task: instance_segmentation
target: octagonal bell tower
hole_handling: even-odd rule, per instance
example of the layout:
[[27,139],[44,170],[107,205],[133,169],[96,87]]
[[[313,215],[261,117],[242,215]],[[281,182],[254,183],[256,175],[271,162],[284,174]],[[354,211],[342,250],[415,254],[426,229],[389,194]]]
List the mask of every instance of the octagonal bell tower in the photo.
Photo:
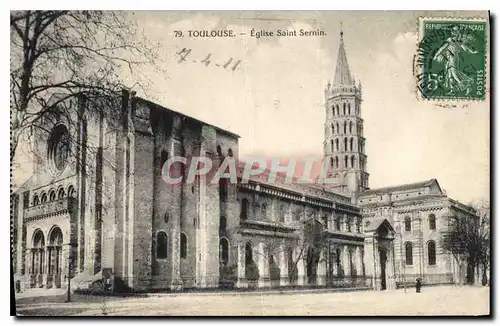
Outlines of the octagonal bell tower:
[[350,72],[345,49],[342,30],[341,29],[339,49],[333,82],[326,85],[325,94],[325,106],[326,112],[324,142],[324,159],[329,166],[329,177],[337,180],[329,186],[333,190],[351,193],[368,189],[368,181],[369,175],[366,171],[367,157],[365,153],[365,139],[363,135],[363,121],[361,115],[362,92],[360,83],[356,84]]

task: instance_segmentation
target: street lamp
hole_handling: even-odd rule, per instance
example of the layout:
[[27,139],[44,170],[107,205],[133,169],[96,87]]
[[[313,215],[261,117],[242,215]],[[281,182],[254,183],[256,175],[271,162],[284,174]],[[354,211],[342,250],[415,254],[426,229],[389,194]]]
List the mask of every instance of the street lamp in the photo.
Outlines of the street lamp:
[[74,259],[74,252],[73,248],[74,248],[78,247],[76,243],[70,242],[69,245],[69,250],[68,269],[67,276],[66,276],[68,280],[67,285],[67,296],[66,303],[71,302],[71,273],[73,265]]
[[402,222],[400,219],[399,223],[399,227],[400,243],[400,260],[402,268],[403,277],[403,281],[404,291],[406,294],[406,281],[405,266],[405,262],[403,258],[403,235],[402,237],[403,229]]

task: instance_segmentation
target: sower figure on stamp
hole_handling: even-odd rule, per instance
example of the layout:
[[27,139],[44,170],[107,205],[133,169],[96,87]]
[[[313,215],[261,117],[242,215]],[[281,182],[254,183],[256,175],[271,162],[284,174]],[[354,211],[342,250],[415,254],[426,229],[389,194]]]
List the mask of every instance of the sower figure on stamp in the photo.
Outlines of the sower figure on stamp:
[[469,77],[459,69],[459,65],[460,55],[462,51],[469,52],[473,54],[477,54],[477,51],[471,49],[468,44],[473,36],[471,35],[460,35],[459,28],[458,26],[454,26],[452,30],[451,35],[439,49],[434,56],[433,59],[439,62],[445,61],[445,87],[449,89],[452,94],[456,88],[459,90],[464,90],[468,88],[473,79]]

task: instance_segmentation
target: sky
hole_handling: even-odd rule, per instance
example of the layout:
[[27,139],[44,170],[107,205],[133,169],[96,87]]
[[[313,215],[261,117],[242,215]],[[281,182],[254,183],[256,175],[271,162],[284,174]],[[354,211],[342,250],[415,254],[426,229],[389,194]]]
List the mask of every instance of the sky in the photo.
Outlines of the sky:
[[[370,188],[376,188],[437,178],[441,186],[450,197],[467,203],[482,199],[489,199],[490,176],[489,125],[489,100],[478,102],[457,102],[457,109],[438,106],[441,102],[420,100],[417,96],[415,79],[412,73],[412,64],[418,38],[418,16],[469,16],[484,17],[486,12],[402,12],[364,11],[240,12],[134,12],[133,17],[149,39],[161,43],[161,66],[167,73],[159,73],[152,69],[144,69],[143,73],[153,82],[145,96],[162,105],[238,134],[240,159],[257,155],[272,158],[322,156],[325,118],[324,97],[325,84],[333,79],[342,23],[346,51],[351,73],[362,85],[363,92],[362,115],[366,140],[367,169],[370,174]],[[250,37],[251,31],[286,29],[323,30],[326,36],[292,37]],[[238,36],[231,38],[193,38],[186,35],[188,30],[231,29]],[[176,54],[183,49],[191,50],[182,63]],[[185,37],[176,37],[175,31],[181,31]],[[232,66],[241,59],[234,71]],[[206,67],[204,59],[211,61]]]

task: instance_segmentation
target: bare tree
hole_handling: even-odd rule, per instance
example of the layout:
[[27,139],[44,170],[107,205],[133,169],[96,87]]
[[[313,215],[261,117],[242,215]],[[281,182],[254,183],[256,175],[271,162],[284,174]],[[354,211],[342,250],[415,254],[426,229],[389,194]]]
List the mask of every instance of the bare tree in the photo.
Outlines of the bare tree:
[[[29,136],[37,129],[43,128],[43,124],[38,123],[56,107],[73,99],[85,97],[87,101],[98,99],[102,112],[107,112],[106,108],[102,110],[103,98],[115,98],[123,88],[135,87],[145,91],[148,82],[138,68],[143,65],[156,65],[157,55],[156,46],[150,43],[139,31],[130,14],[126,12],[106,11],[12,11],[10,16],[11,38],[10,88],[11,92],[11,163],[16,152],[21,135],[27,132]],[[68,113],[66,109],[58,110],[60,114]],[[72,105],[71,110],[77,109]]]
[[[482,203],[476,209],[477,215],[472,217],[468,216],[463,216],[451,215],[447,217],[448,229],[442,232],[441,243],[443,250],[452,254],[458,264],[459,270],[459,281],[461,285],[465,281],[472,284],[473,270],[481,265],[483,268],[483,278],[486,278],[486,271],[489,267],[490,259],[490,239],[489,216],[489,204]],[[462,275],[464,264],[467,268],[467,275]]]

